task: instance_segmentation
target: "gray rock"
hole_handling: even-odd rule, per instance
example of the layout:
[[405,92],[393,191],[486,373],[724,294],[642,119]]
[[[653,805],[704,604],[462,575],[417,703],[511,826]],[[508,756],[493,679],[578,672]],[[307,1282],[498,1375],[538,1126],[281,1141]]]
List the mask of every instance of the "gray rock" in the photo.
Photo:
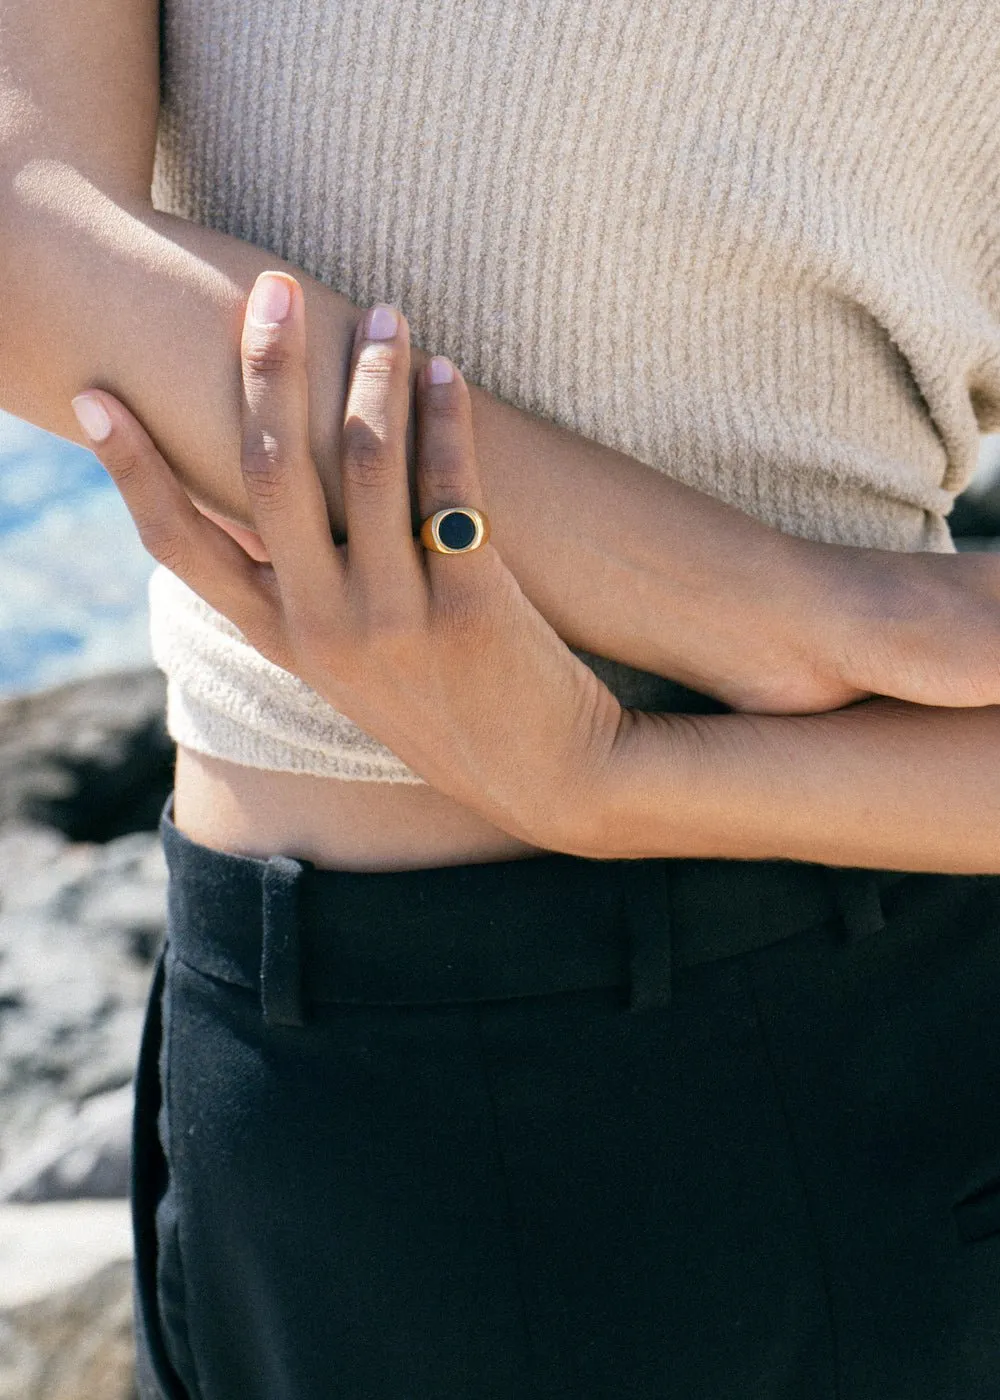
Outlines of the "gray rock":
[[151,964],[164,933],[166,872],[155,826],[172,780],[173,746],[164,732],[164,678],[153,669],[94,678],[48,692],[0,700],[0,1203],[0,1239],[0,1400],[136,1400],[127,1200],[133,1077]]
[[109,1263],[132,1258],[133,1245],[129,1202],[122,1200],[84,1200],[31,1204],[0,1204],[0,1313],[44,1299],[93,1275]]
[[136,1400],[130,1261],[118,1260],[103,1266],[86,1279],[40,1300],[0,1312],[0,1400]]
[[156,833],[134,833],[104,844],[48,842],[18,869],[5,874],[4,902],[0,912],[0,1171],[40,1140],[69,1129],[86,1100],[130,1084],[133,1076],[152,959],[162,939],[165,922],[166,869]]
[[106,841],[131,831],[153,830],[171,784],[174,747],[165,730],[165,678],[156,668],[146,668],[93,677],[43,692],[0,699],[0,829],[12,822],[27,822],[54,827],[75,841]]
[[51,1118],[46,1133],[37,1136],[31,1148],[0,1170],[0,1202],[28,1203],[66,1199],[125,1198],[129,1188],[130,1146],[133,1094],[131,1084],[87,1100],[71,1118]]
[[68,840],[60,831],[33,823],[17,822],[0,828],[0,909],[5,904],[16,885],[32,877],[63,852]]

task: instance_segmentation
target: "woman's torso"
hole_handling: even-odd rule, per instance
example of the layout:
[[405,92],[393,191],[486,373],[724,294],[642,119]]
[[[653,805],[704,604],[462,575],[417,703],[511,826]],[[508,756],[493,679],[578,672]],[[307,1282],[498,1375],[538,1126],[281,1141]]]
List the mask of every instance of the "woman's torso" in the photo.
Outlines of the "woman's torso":
[[264,858],[279,853],[313,861],[322,868],[357,870],[410,869],[534,856],[545,852],[520,842],[428,786],[354,782],[245,767],[178,745],[174,792],[174,820],[179,829],[194,840],[218,850]]
[[[998,166],[1000,32],[979,0],[916,0],[890,7],[797,0],[693,6],[683,0],[593,5],[564,0],[436,0],[432,2],[165,0],[164,95],[153,200],[164,208],[269,248],[363,305],[382,298],[402,306],[417,344],[450,355],[488,391],[717,495],[793,534],[898,549],[949,549],[945,512],[974,467],[978,429],[1000,420],[1000,272]],[[206,844],[260,856],[281,850],[329,865],[366,869],[504,858],[529,851],[419,783],[338,780],[324,761],[258,758],[261,736],[241,747],[233,712],[213,711],[219,742],[178,726],[177,825]],[[187,713],[211,701],[209,682],[253,694],[252,660],[230,658],[200,692],[194,667],[185,675]],[[649,681],[621,666],[609,678],[625,704]],[[154,638],[185,615],[177,589],[154,617]],[[341,756],[348,762],[361,741],[346,729]],[[164,645],[165,670],[178,676],[183,662]],[[646,707],[672,708],[668,685]],[[306,697],[285,686],[290,715]]]

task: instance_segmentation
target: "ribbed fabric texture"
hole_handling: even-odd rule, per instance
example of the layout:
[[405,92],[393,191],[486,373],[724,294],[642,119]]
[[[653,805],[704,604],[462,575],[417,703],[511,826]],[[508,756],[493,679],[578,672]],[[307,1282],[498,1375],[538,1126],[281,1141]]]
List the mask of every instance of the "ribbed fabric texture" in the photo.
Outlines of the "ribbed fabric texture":
[[[720,0],[709,5],[686,0],[325,0],[165,0],[162,107],[153,195],[157,207],[238,236],[284,257],[364,306],[381,299],[402,307],[416,343],[454,358],[467,377],[503,399],[629,454],[790,533],[833,542],[911,551],[952,549],[944,516],[975,466],[979,431],[1000,429],[1000,15],[997,0]],[[168,726],[179,743],[251,766],[372,780],[420,781],[395,756],[245,644],[238,631],[161,568],[151,582],[153,655],[169,677]],[[656,707],[656,682],[612,663],[599,669],[625,703]]]

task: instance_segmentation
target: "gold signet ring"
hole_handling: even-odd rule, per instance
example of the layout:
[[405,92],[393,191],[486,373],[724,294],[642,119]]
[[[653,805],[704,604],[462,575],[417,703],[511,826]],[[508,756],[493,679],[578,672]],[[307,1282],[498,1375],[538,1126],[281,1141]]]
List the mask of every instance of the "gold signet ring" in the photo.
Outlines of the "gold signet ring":
[[430,551],[445,554],[456,554],[470,552],[480,547],[488,540],[490,531],[489,522],[485,513],[473,508],[463,507],[449,507],[437,511],[422,522],[420,533],[421,543]]

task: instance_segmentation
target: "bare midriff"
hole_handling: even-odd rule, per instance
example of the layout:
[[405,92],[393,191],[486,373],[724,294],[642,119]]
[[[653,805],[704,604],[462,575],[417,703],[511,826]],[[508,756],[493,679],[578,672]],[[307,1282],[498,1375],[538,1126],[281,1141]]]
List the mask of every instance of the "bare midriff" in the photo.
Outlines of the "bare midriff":
[[190,839],[220,851],[264,859],[276,853],[310,861],[320,868],[368,871],[413,869],[535,857],[547,851],[521,842],[429,786],[365,781],[348,781],[245,767],[178,746],[174,790],[174,823]]

